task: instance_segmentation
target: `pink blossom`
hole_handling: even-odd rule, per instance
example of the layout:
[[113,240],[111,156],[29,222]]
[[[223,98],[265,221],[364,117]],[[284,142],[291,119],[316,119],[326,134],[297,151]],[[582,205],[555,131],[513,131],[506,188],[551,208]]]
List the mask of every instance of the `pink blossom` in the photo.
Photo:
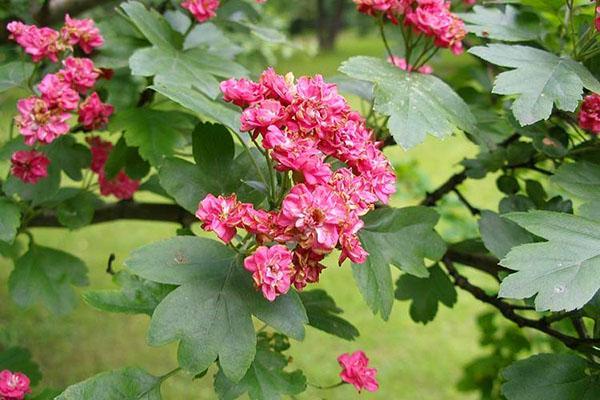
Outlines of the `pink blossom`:
[[397,24],[398,22],[398,17],[404,14],[412,2],[414,0],[353,0],[356,5],[357,3],[357,10],[362,13],[372,16],[377,17],[382,14],[386,16],[392,23]]
[[320,185],[310,189],[305,184],[298,184],[292,188],[283,201],[278,220],[279,225],[287,227],[287,233],[293,235],[303,248],[309,248],[318,253],[329,252],[336,246],[339,236],[338,228],[346,216],[344,205],[339,195],[326,186]]
[[216,11],[220,5],[220,0],[187,0],[183,2],[182,1],[181,6],[191,12],[198,22],[202,23],[208,21],[216,16]]
[[324,255],[315,253],[309,249],[305,249],[299,247],[294,250],[293,257],[294,273],[292,279],[292,281],[297,290],[302,290],[309,283],[315,283],[319,282],[320,274],[326,267],[320,262],[324,259]]
[[71,88],[70,84],[63,79],[57,74],[47,74],[38,86],[38,89],[41,94],[41,98],[50,106],[48,107],[57,108],[66,111],[71,111],[77,109],[80,98],[78,93]]
[[258,84],[243,78],[238,80],[232,78],[228,80],[221,82],[220,87],[224,95],[223,99],[236,105],[241,107],[245,107],[262,99],[261,86]]
[[285,105],[290,104],[295,93],[295,89],[291,80],[293,80],[293,76],[289,75],[285,77],[278,75],[272,67],[268,67],[261,75],[259,82],[263,89],[263,95],[267,98],[279,101],[280,102]]
[[[268,212],[262,209],[255,209],[253,205],[248,203],[244,203],[240,205],[241,224],[247,232],[266,238],[273,236],[273,232],[275,228],[275,222],[276,214],[273,212]],[[259,243],[263,239],[259,238]]]
[[48,144],[55,140],[56,138],[69,132],[70,128],[67,122],[72,115],[59,108],[53,108],[44,100],[38,97],[33,96],[25,99],[20,99],[17,103],[17,108],[20,114],[15,117],[16,124],[23,136],[25,136],[25,144],[32,145],[37,141]]
[[112,105],[102,102],[96,92],[94,92],[80,104],[78,112],[79,116],[78,120],[86,130],[93,130],[103,128],[108,122],[110,117],[114,111],[114,107]]
[[596,30],[600,32],[600,6],[596,8],[595,26]]
[[140,186],[140,181],[132,179],[123,171],[121,171],[112,179],[107,179],[104,172],[99,173],[98,179],[101,195],[106,196],[113,195],[119,199],[126,200],[131,199]]
[[27,394],[31,392],[30,385],[30,379],[24,374],[17,372],[14,373],[8,370],[4,370],[0,372],[0,399],[5,400],[23,400]]
[[50,161],[44,154],[35,150],[26,151],[22,150],[12,154],[11,159],[11,174],[15,176],[24,182],[31,184],[34,184],[48,175],[48,168]]
[[369,254],[364,249],[357,235],[353,234],[342,234],[340,237],[340,244],[342,249],[339,260],[340,265],[347,259],[357,264],[361,264],[365,262]]
[[257,248],[255,252],[244,260],[244,265],[245,269],[253,273],[253,279],[256,287],[261,289],[264,297],[271,302],[275,300],[277,296],[288,292],[291,284],[291,280],[293,272],[292,263],[292,253],[284,246],[280,245],[276,245],[271,247],[261,246]]
[[477,2],[477,0],[463,0],[463,3],[469,6],[475,5]]
[[600,134],[600,95],[595,93],[586,96],[583,101],[579,113],[579,126],[584,129],[594,134]]
[[[393,65],[405,71],[413,71],[413,66],[407,64],[406,59],[396,56],[391,56],[386,60]],[[423,74],[430,74],[433,72],[433,68],[428,65],[423,65],[416,70]]]
[[90,150],[92,155],[92,159],[90,169],[94,172],[99,174],[103,172],[105,164],[111,152],[113,147],[112,143],[108,141],[104,141],[99,137],[89,137],[85,139],[90,146]]
[[285,110],[279,102],[275,100],[267,99],[254,104],[254,105],[244,110],[241,117],[241,131],[266,130],[271,125],[276,124],[284,118],[285,114],[284,115]]
[[58,62],[58,54],[66,49],[64,45],[60,40],[60,36],[58,32],[50,28],[45,27],[41,28],[31,25],[26,25],[18,21],[12,21],[7,25],[7,29],[10,33],[9,38],[16,41],[32,58],[34,62],[42,61],[45,57],[54,62]]
[[202,229],[209,231],[214,231],[219,238],[226,243],[230,242],[236,234],[236,228],[241,225],[242,219],[242,212],[241,203],[238,202],[235,194],[227,197],[220,196],[216,197],[209,193],[200,203],[195,216],[202,221]]
[[337,360],[342,368],[340,375],[341,379],[345,382],[353,385],[359,392],[364,389],[371,392],[378,391],[379,385],[376,379],[377,370],[373,368],[368,368],[369,360],[363,351],[357,351],[351,354],[346,353],[339,356]]
[[87,54],[92,53],[94,49],[100,47],[104,44],[104,40],[99,30],[96,26],[93,20],[88,18],[84,19],[75,19],[66,14],[65,17],[65,23],[61,31],[61,35],[64,41],[71,45],[77,45]]
[[71,87],[80,93],[84,94],[95,85],[96,81],[100,77],[100,72],[96,69],[92,60],[87,58],[83,58],[67,57],[63,62],[64,68],[58,73],[64,81],[71,85]]

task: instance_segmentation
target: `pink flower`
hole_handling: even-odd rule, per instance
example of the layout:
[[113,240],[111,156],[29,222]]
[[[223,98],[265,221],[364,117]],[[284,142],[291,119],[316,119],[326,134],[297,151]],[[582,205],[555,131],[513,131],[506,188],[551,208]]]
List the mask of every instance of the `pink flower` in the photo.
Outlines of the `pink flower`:
[[40,91],[42,99],[50,106],[48,107],[57,108],[66,111],[71,111],[77,109],[80,98],[78,93],[71,88],[70,84],[63,79],[57,74],[47,74],[38,86],[38,90]]
[[595,93],[585,97],[581,106],[579,114],[579,126],[584,129],[594,134],[600,134],[600,95]]
[[82,94],[84,94],[95,85],[96,81],[100,77],[100,72],[96,69],[92,60],[87,58],[82,58],[68,57],[63,62],[64,68],[58,72],[64,81],[71,85],[72,88]]
[[110,117],[114,111],[114,107],[112,105],[102,102],[96,92],[94,92],[80,104],[78,112],[79,116],[78,120],[86,130],[93,130],[103,128],[108,122]]
[[293,273],[292,262],[292,253],[284,246],[280,245],[276,245],[271,247],[261,246],[251,255],[244,260],[244,265],[245,269],[253,273],[253,279],[256,287],[261,289],[264,297],[271,302],[275,300],[277,296],[288,292],[291,284],[291,278]]
[[596,30],[600,32],[600,6],[596,8],[596,12],[595,25]]
[[241,203],[238,202],[235,194],[227,197],[220,196],[216,197],[209,193],[200,203],[195,216],[202,221],[202,228],[206,230],[215,232],[220,239],[226,243],[229,243],[237,233],[236,228],[241,225],[242,219],[242,212]]
[[413,29],[426,35],[434,38],[434,44],[439,47],[450,48],[454,54],[460,54],[463,50],[462,41],[466,35],[464,23],[459,17],[450,12],[451,2],[443,0],[417,0],[417,8],[408,10],[405,19],[405,24],[413,27]]
[[276,124],[282,120],[285,116],[285,111],[281,104],[277,101],[268,99],[259,102],[244,110],[241,117],[241,130],[244,131],[255,131],[253,130],[264,131],[271,125]]
[[99,30],[92,19],[75,19],[66,14],[65,17],[65,23],[61,31],[61,35],[64,41],[70,45],[77,45],[87,54],[93,53],[94,48],[100,47],[104,44],[104,40]]
[[106,196],[113,195],[119,199],[124,200],[131,199],[140,186],[140,181],[131,179],[124,171],[120,171],[113,179],[108,180],[106,177],[104,172],[99,173],[98,179],[101,195]]
[[339,259],[340,266],[346,259],[350,259],[353,263],[360,264],[364,263],[366,261],[369,254],[364,249],[357,235],[353,234],[342,234],[340,237],[340,244],[342,250]]
[[31,184],[34,184],[48,175],[48,168],[50,161],[44,154],[35,150],[26,151],[22,150],[12,154],[11,159],[11,174],[17,177],[24,182]]
[[58,54],[66,49],[64,45],[60,40],[60,36],[58,32],[50,28],[41,28],[31,25],[26,25],[18,21],[12,21],[7,25],[7,29],[10,33],[9,38],[16,41],[32,58],[34,62],[42,61],[45,57],[54,62],[58,62]]
[[[413,66],[407,64],[406,59],[396,56],[391,56],[386,60],[393,65],[403,70],[408,71],[413,71]],[[433,68],[428,65],[424,65],[419,67],[417,71],[423,74],[430,74],[433,72]]]
[[105,164],[111,152],[113,147],[112,143],[107,141],[103,141],[100,137],[89,137],[85,139],[90,146],[90,150],[92,155],[92,159],[90,167],[92,171],[99,174],[103,172]]
[[362,13],[376,17],[383,13],[392,23],[397,24],[399,16],[403,15],[412,2],[414,0],[353,0],[357,5],[357,10]]
[[224,95],[223,99],[236,105],[241,107],[245,107],[262,99],[261,86],[258,84],[243,78],[238,80],[232,78],[228,80],[221,82],[220,87]]
[[378,391],[379,385],[376,379],[377,370],[373,368],[368,368],[369,360],[363,351],[357,351],[351,354],[346,353],[339,356],[337,360],[342,368],[340,375],[341,379],[345,382],[353,385],[359,392],[364,389],[371,392]]
[[183,2],[182,1],[181,6],[191,12],[198,22],[202,23],[208,21],[216,16],[216,11],[220,5],[220,0],[187,0]]
[[70,128],[67,122],[72,115],[59,108],[53,108],[44,100],[38,97],[33,96],[25,99],[20,99],[17,103],[17,107],[19,114],[15,119],[17,125],[22,135],[25,136],[25,143],[31,146],[37,141],[48,144],[55,140],[56,138],[69,132]]
[[463,0],[463,3],[470,6],[475,5],[477,2],[477,0]]
[[25,375],[18,372],[14,373],[8,370],[4,370],[0,372],[0,398],[3,400],[23,400],[26,394],[30,393],[30,379]]
[[338,228],[346,216],[345,207],[340,197],[328,187],[320,185],[310,189],[305,184],[298,184],[292,188],[288,195],[284,198],[278,220],[278,224],[287,228],[287,233],[293,235],[303,248],[309,248],[318,253],[324,253],[333,250],[338,242],[339,234]]
[[276,216],[275,212],[270,212],[260,209],[255,209],[253,205],[248,203],[244,203],[240,205],[241,224],[246,231],[253,234],[268,237],[272,236],[273,231],[275,228],[274,224]]
[[285,105],[290,104],[295,93],[295,89],[289,80],[293,80],[293,76],[289,75],[285,77],[278,75],[272,67],[268,67],[261,75],[259,82],[263,90],[263,95],[267,98],[279,101],[280,102]]
[[302,290],[309,283],[315,283],[319,282],[320,274],[326,267],[320,262],[324,259],[324,255],[315,253],[309,250],[299,247],[294,250],[293,256],[294,272],[292,279],[292,281],[297,290]]

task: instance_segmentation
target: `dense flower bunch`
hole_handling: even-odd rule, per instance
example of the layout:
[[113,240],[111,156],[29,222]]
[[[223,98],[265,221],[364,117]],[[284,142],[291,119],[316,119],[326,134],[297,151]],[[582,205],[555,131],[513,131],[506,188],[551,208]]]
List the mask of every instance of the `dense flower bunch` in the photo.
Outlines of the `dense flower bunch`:
[[141,181],[132,179],[126,174],[124,170],[119,171],[115,177],[111,179],[107,179],[105,172],[105,165],[113,148],[112,142],[104,141],[98,137],[88,137],[87,141],[90,146],[92,155],[91,170],[98,175],[98,181],[101,195],[106,196],[113,195],[118,198],[124,200],[132,198],[134,193],[138,190]]
[[595,93],[585,97],[582,103],[581,108],[579,114],[579,124],[581,128],[586,130],[594,134],[600,134],[600,95]]
[[25,375],[18,372],[14,373],[8,370],[4,370],[0,372],[0,400],[23,400],[28,393],[30,393],[30,379]]
[[[280,210],[255,209],[253,205],[239,202],[234,194],[228,197],[208,195],[200,204],[196,215],[203,223],[204,229],[214,231],[223,242],[230,242],[240,228],[255,236],[259,248],[245,260],[245,268],[252,273],[254,280],[267,299],[274,300],[277,295],[287,292],[292,284],[300,291],[308,283],[317,282],[324,267],[321,263],[325,256],[337,248],[341,250],[340,265],[346,258],[358,264],[364,262],[368,254],[362,247],[357,235],[363,224],[360,217],[366,214],[379,201],[386,203],[395,191],[395,174],[389,162],[372,138],[372,134],[359,114],[352,111],[344,98],[338,93],[335,85],[326,83],[320,75],[300,78],[295,83],[293,76],[280,76],[272,69],[267,69],[258,82],[231,79],[220,84],[225,100],[244,108],[241,118],[242,130],[250,133],[253,139],[274,162],[274,169],[281,173],[283,186],[288,182],[290,171],[293,185],[287,194],[282,193]],[[335,170],[329,161],[336,158],[345,165]]]
[[21,150],[12,154],[11,159],[11,174],[18,177],[23,181],[27,183],[34,184],[48,175],[48,168],[50,161],[45,155],[44,153],[34,150],[27,151]]
[[377,370],[373,368],[368,368],[369,360],[363,351],[357,351],[352,354],[348,353],[340,355],[337,360],[342,368],[340,375],[342,381],[353,385],[359,392],[364,389],[371,392],[378,391],[379,385],[376,379]]
[[435,46],[442,48],[449,48],[454,54],[460,54],[463,50],[462,41],[466,35],[464,23],[458,16],[450,11],[451,2],[446,0],[354,0],[359,12],[379,18],[386,18],[396,25],[402,23],[414,31],[432,38]]
[[[413,66],[407,63],[406,59],[396,56],[389,56],[387,60],[389,63],[405,71],[410,72],[414,70]],[[417,72],[424,74],[433,74],[433,68],[428,65],[422,65],[421,67],[417,68]]]
[[[188,10],[200,24],[213,18],[217,15],[217,11],[220,6],[220,0],[186,0],[181,3],[181,7]],[[257,3],[265,3],[267,0],[256,0]]]

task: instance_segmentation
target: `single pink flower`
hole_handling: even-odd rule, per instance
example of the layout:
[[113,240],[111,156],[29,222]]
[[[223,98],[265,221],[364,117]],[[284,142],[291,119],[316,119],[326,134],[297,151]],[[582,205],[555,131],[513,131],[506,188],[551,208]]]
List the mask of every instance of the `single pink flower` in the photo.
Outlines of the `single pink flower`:
[[7,25],[7,29],[10,33],[9,38],[16,41],[32,58],[33,62],[39,62],[46,58],[50,59],[53,62],[57,62],[59,53],[65,50],[66,46],[60,41],[60,36],[58,32],[50,28],[45,27],[41,28],[31,25],[26,25],[18,21],[12,21]]
[[87,58],[67,57],[63,62],[64,68],[59,71],[58,74],[66,82],[75,90],[82,94],[84,94],[95,85],[96,81],[100,75],[100,71],[96,69],[92,60]]
[[337,360],[342,368],[340,375],[341,379],[345,382],[353,385],[359,392],[364,389],[370,392],[378,391],[379,385],[376,379],[377,370],[373,368],[368,368],[369,360],[363,351],[357,351],[351,354],[346,353],[339,356]]
[[221,82],[220,87],[224,95],[223,99],[236,105],[241,107],[245,107],[258,101],[262,100],[261,86],[258,84],[243,78],[238,80],[232,78],[228,80]]
[[600,95],[595,93],[586,96],[583,101],[580,109],[578,118],[579,122],[579,126],[583,129],[597,135],[600,134]]
[[31,392],[30,385],[30,379],[25,375],[18,372],[14,373],[8,370],[4,370],[0,372],[0,399],[5,400],[23,400],[27,394]]
[[64,26],[61,30],[61,35],[64,41],[70,45],[77,45],[87,54],[92,53],[94,49],[103,46],[104,40],[99,30],[96,26],[93,20],[88,18],[84,19],[75,19],[66,14]]
[[187,0],[181,3],[181,7],[187,9],[195,17],[198,22],[202,23],[208,21],[216,16],[216,11],[220,5],[220,0]]
[[256,103],[242,112],[241,121],[241,131],[264,131],[271,125],[276,124],[285,118],[285,111],[281,104],[277,101],[268,99]]
[[[413,66],[407,64],[406,59],[396,56],[391,56],[386,60],[393,65],[403,70],[408,72],[413,71]],[[423,65],[416,70],[423,74],[430,74],[433,72],[433,68],[428,65]]]
[[98,179],[101,195],[106,196],[113,195],[119,199],[123,200],[127,200],[132,198],[135,192],[139,189],[140,181],[132,179],[123,171],[121,171],[112,179],[107,179],[104,172],[98,173]]
[[45,154],[35,150],[26,151],[24,150],[13,152],[11,159],[11,174],[15,176],[24,182],[31,184],[35,184],[40,180],[48,176],[48,168],[50,161]]
[[292,254],[285,246],[279,245],[275,245],[271,247],[261,246],[257,248],[255,252],[244,260],[244,265],[245,269],[253,273],[253,279],[256,287],[261,289],[264,297],[271,302],[275,300],[277,296],[287,293],[289,290],[293,273],[292,262]]
[[63,79],[59,74],[47,74],[38,86],[38,89],[41,94],[42,99],[47,103],[49,107],[60,109],[66,111],[73,111],[77,108],[80,98],[78,93],[72,89],[70,84]]
[[[261,74],[259,82],[262,87],[264,97],[278,101],[285,105],[290,104],[295,94],[295,88],[292,82],[290,82],[283,75],[278,75],[272,67],[269,67]],[[290,74],[290,79],[293,79]]]
[[25,136],[25,143],[31,146],[37,141],[48,144],[55,140],[56,138],[69,132],[70,128],[67,122],[70,118],[71,114],[59,108],[53,108],[44,100],[38,97],[33,96],[25,99],[20,99],[17,103],[17,108],[20,114],[15,117],[16,124],[23,136]]
[[104,141],[99,137],[89,137],[85,139],[90,146],[90,150],[92,155],[92,159],[90,169],[94,172],[99,174],[102,173],[107,160],[113,147],[112,143],[108,141]]
[[80,104],[78,112],[79,116],[78,120],[86,130],[94,130],[103,128],[108,122],[110,117],[114,111],[114,107],[112,105],[102,102],[96,92],[94,92]]
[[236,194],[226,197],[220,196],[216,197],[209,193],[200,203],[195,216],[202,221],[202,229],[209,231],[213,231],[220,239],[226,243],[230,242],[236,234],[236,228],[241,225],[242,219],[242,212],[241,203],[237,201]]
[[326,267],[321,262],[325,256],[321,254],[314,253],[309,249],[305,249],[299,247],[294,250],[293,257],[294,273],[292,279],[292,281],[297,290],[301,291],[303,289],[310,283],[315,283],[319,282],[320,274]]

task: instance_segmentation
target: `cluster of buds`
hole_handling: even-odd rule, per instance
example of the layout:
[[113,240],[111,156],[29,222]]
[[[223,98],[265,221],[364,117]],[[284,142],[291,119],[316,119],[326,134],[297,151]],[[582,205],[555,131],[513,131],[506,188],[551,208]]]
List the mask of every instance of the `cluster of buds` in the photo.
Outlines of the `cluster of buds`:
[[368,255],[356,234],[364,226],[361,218],[379,202],[386,203],[395,191],[395,175],[393,169],[375,141],[363,118],[352,110],[333,84],[326,83],[321,76],[294,78],[290,75],[284,77],[269,68],[261,76],[259,82],[232,79],[221,83],[225,100],[242,107],[241,126],[272,161],[280,177],[283,188],[292,187],[282,193],[277,210],[255,209],[254,205],[239,202],[234,194],[225,197],[209,195],[201,201],[196,215],[203,223],[204,229],[214,231],[222,241],[229,243],[240,228],[254,236],[258,247],[245,261],[245,266],[266,298],[272,301],[279,295],[287,292],[292,284],[300,291],[309,283],[317,282],[324,267],[320,262],[335,249],[341,250],[340,264],[346,259],[362,264]]
[[441,48],[449,48],[455,54],[460,54],[463,50],[462,41],[466,35],[464,23],[458,16],[450,11],[451,2],[447,0],[354,0],[359,12],[379,18],[385,18],[397,25],[402,23],[417,33],[432,38],[434,45]]

